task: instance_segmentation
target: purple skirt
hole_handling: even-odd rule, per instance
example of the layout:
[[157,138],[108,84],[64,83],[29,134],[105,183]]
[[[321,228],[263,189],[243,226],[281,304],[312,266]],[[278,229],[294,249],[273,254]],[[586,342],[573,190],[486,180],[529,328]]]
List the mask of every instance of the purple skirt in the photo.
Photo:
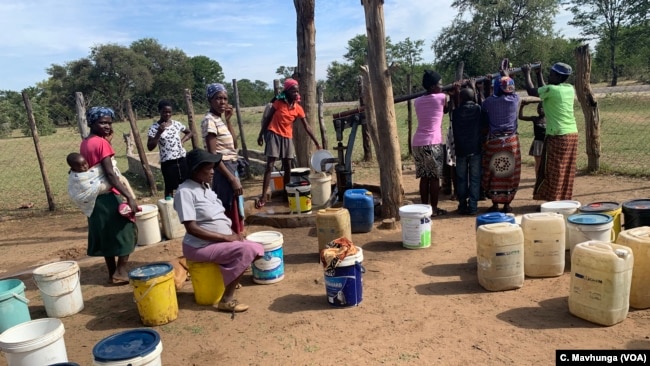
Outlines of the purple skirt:
[[226,242],[213,243],[201,248],[196,248],[183,244],[183,254],[188,260],[196,262],[212,262],[219,265],[224,282],[226,286],[236,279],[250,266],[257,256],[264,256],[264,248],[262,244],[246,240],[242,241]]

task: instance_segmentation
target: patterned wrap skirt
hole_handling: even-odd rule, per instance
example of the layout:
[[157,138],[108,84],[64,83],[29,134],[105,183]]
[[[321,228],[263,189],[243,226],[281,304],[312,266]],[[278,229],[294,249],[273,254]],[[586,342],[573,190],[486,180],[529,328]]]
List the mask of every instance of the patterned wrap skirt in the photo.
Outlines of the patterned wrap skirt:
[[534,200],[556,201],[557,200],[571,200],[576,170],[576,165],[578,142],[578,133],[556,136],[546,136],[539,169],[533,195]]
[[443,175],[443,171],[445,152],[442,144],[433,144],[435,145],[417,146],[413,146],[412,148],[416,171],[416,178],[441,178]]
[[509,204],[514,198],[520,182],[521,166],[521,156],[519,139],[517,133],[504,136],[490,136],[485,146],[482,163],[483,167],[482,185],[487,197],[491,198],[493,203]]

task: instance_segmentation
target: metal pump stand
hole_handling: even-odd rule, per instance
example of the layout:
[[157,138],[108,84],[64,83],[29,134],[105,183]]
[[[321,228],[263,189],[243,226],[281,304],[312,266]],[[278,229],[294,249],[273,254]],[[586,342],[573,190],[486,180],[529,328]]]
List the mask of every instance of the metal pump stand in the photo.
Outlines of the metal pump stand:
[[[337,145],[334,149],[338,151],[338,158],[326,159],[320,162],[323,169],[327,163],[337,163],[335,166],[336,180],[337,178],[336,187],[339,201],[342,202],[346,190],[353,188],[352,175],[352,155],[357,129],[359,126],[365,123],[365,116],[362,110],[354,110],[335,114],[333,117],[334,128],[336,133]],[[347,145],[343,145],[343,131],[347,128],[351,129],[348,139]]]

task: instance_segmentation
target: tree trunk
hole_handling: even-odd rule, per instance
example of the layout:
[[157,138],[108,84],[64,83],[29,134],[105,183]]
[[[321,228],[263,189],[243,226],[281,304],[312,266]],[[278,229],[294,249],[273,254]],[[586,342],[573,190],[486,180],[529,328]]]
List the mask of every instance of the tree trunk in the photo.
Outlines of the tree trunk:
[[597,101],[591,89],[590,82],[591,59],[588,45],[584,45],[577,48],[574,53],[576,60],[576,73],[575,82],[576,94],[584,115],[585,123],[585,129],[586,151],[588,158],[588,164],[587,168],[589,172],[595,172],[599,170],[600,147],[600,128],[599,111]]
[[617,67],[616,64],[616,58],[615,54],[616,50],[616,41],[612,38],[610,33],[610,38],[609,42],[610,46],[610,58],[609,62],[610,64],[610,68],[612,72],[612,76],[611,85],[613,87],[617,85],[618,73]]
[[[364,65],[360,67],[362,83],[362,92],[364,103],[365,124],[368,128],[372,143],[375,151],[381,151],[377,128],[376,118],[374,113],[375,109],[368,67]],[[380,167],[382,165],[382,160],[383,154],[378,154],[377,159]]]
[[[368,162],[372,161],[371,137],[369,128],[366,122],[365,124],[361,125],[362,133],[363,157],[363,162]],[[358,79],[358,86],[360,102],[360,107],[364,107],[362,78],[360,76]]]
[[382,0],[362,0],[365,14],[368,43],[368,64],[378,130],[382,132],[379,136],[381,151],[377,157],[381,156],[380,171],[380,181],[382,201],[381,212],[382,218],[388,218],[397,217],[403,194],[401,160],[401,156],[397,130],[393,97],[391,76],[387,66],[386,54],[384,20]]
[[[307,120],[311,127],[312,131],[316,131],[316,123],[318,119],[315,67],[315,35],[316,31],[315,26],[315,0],[294,0],[294,4],[297,16],[297,50],[298,59],[297,70],[301,99],[301,104],[304,108]],[[298,164],[299,167],[308,167],[312,148],[312,142],[301,123],[294,126],[294,142]]]

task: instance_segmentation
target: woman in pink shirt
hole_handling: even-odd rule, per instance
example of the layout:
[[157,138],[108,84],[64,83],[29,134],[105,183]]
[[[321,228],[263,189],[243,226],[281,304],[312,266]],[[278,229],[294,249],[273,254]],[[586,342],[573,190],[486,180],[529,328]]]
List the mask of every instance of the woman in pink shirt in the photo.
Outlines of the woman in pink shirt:
[[426,94],[418,98],[414,102],[418,125],[412,141],[413,155],[416,168],[416,177],[420,179],[419,190],[422,204],[430,204],[433,209],[433,215],[438,216],[446,214],[445,210],[438,208],[438,204],[440,188],[440,178],[442,177],[444,161],[444,153],[442,137],[442,119],[447,110],[447,95],[442,92],[442,86],[441,76],[434,71],[426,70],[423,76],[422,85],[426,90]]

